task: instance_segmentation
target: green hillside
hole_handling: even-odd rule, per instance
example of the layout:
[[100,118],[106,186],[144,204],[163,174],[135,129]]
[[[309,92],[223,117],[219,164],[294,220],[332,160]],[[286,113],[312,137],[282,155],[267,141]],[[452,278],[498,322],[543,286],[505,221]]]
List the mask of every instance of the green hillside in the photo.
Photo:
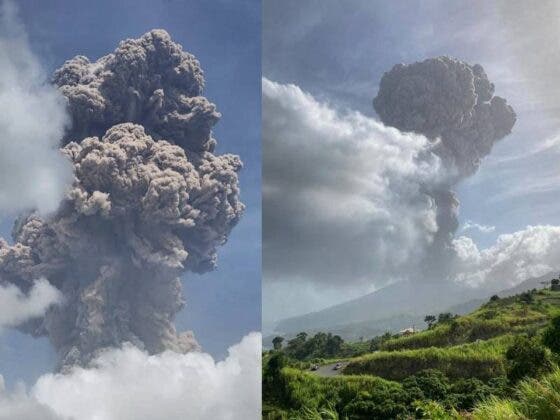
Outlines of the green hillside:
[[[283,344],[282,349],[265,353],[263,360],[263,416],[267,419],[387,419],[437,418],[446,419],[479,418],[492,410],[509,410],[520,415],[500,418],[522,419],[527,408],[522,409],[523,392],[530,386],[547,387],[550,401],[560,401],[560,387],[553,387],[560,375],[556,369],[560,347],[560,318],[558,318],[558,334],[551,334],[551,320],[560,315],[560,291],[546,290],[530,291],[506,298],[494,297],[470,314],[463,316],[440,314],[438,322],[432,322],[431,327],[408,336],[386,335],[355,343],[340,343],[335,350],[332,346],[333,336],[324,334],[311,337],[301,335]],[[344,361],[342,372],[330,372],[328,363]],[[315,371],[308,369],[315,363],[326,366]],[[558,345],[556,349],[552,337],[558,336]]]
[[[457,317],[449,322],[439,324],[432,328],[407,337],[402,337],[386,341],[382,346],[382,350],[393,350],[414,349],[430,347],[444,347],[487,339],[504,334],[526,332],[542,327],[551,318],[560,312],[560,292],[543,289],[538,291],[489,301],[469,315]],[[525,301],[530,298],[530,302]]]
[[402,380],[425,369],[437,369],[446,375],[449,379],[467,378],[471,377],[486,380],[496,376],[505,374],[503,355],[508,346],[513,342],[513,335],[509,334],[488,340],[482,340],[478,342],[448,347],[430,347],[413,350],[389,351],[381,351],[365,355],[358,358],[352,359],[344,371],[345,374],[364,374],[373,375],[392,380]]

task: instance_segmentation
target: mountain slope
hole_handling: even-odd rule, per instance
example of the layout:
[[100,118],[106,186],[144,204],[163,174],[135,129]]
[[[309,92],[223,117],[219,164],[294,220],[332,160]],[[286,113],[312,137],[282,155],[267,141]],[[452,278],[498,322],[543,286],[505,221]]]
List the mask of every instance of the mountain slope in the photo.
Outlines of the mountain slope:
[[[408,281],[396,283],[359,298],[315,312],[283,320],[278,323],[275,329],[276,334],[290,335],[302,331],[312,332],[323,331],[341,335],[344,339],[354,340],[362,336],[367,337],[380,334],[388,330],[393,331],[414,325],[418,328],[423,325],[423,319],[426,314],[436,314],[442,312],[465,314],[478,307],[496,292],[487,289],[474,289],[451,283],[417,283]],[[511,288],[496,293],[502,297],[514,295],[526,290],[544,287],[541,282],[550,280],[551,274],[527,280]]]

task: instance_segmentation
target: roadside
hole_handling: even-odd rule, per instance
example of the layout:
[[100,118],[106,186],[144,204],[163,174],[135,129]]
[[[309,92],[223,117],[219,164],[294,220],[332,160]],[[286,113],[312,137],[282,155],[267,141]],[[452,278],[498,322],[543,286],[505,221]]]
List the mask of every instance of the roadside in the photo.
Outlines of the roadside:
[[[317,370],[311,370],[311,374],[312,373],[318,376],[325,377],[331,377],[335,376],[342,375],[344,369],[349,362],[347,361],[340,361],[342,362],[337,362],[319,366]],[[339,365],[338,369],[334,368]]]

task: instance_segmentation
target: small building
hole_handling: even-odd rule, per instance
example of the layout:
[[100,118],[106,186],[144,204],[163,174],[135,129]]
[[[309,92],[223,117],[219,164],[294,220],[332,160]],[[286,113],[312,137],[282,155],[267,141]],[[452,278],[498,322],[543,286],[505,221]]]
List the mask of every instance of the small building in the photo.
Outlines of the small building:
[[412,326],[399,331],[399,335],[405,336],[409,336],[410,335],[415,334],[416,331],[415,330],[414,326]]

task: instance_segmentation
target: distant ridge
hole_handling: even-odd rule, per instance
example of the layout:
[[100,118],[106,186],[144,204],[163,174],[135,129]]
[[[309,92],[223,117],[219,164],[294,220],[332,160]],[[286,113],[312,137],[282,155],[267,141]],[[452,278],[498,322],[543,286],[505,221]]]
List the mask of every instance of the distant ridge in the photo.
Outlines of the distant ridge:
[[465,314],[473,310],[489,299],[492,294],[497,294],[501,297],[511,296],[533,288],[544,288],[542,282],[552,280],[554,273],[526,280],[511,288],[498,291],[474,289],[455,284],[443,283],[416,283],[409,281],[398,282],[361,297],[315,312],[282,320],[275,327],[274,335],[290,336],[302,331],[310,333],[321,331],[337,334],[346,340],[356,340],[361,337],[370,338],[388,331],[395,331],[413,325],[420,329],[424,327],[423,319],[426,314],[437,314],[441,312],[450,312],[456,314]]

